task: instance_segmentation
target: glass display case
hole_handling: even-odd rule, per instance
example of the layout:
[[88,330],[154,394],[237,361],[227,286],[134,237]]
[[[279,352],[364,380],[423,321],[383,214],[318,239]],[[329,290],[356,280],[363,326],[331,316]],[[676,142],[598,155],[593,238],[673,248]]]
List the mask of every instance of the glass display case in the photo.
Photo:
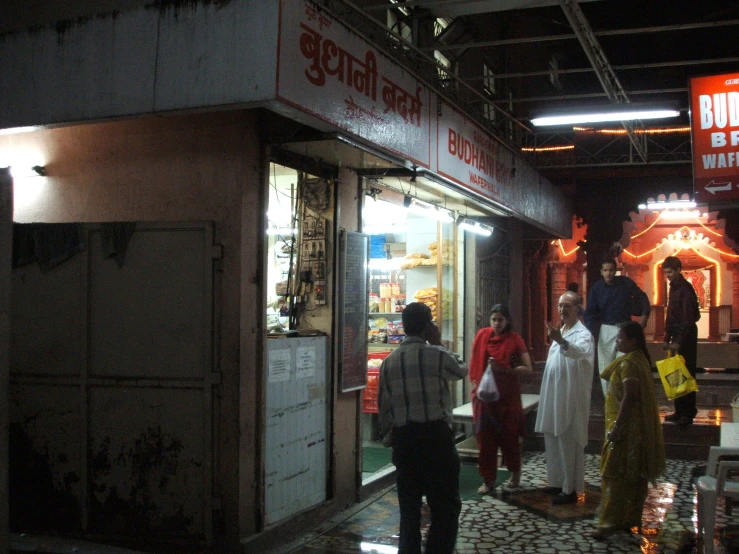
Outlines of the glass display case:
[[[402,312],[406,304],[412,302],[421,302],[429,306],[434,320],[440,329],[443,343],[450,349],[456,351],[461,343],[457,335],[457,311],[460,281],[457,277],[457,252],[463,248],[457,244],[456,226],[452,223],[442,223],[422,216],[407,214],[407,230],[402,243],[385,244],[384,249],[389,255],[381,259],[371,259],[369,274],[369,296],[368,349],[371,354],[390,352],[400,344],[406,335],[402,325]],[[370,356],[368,369],[377,369],[383,358]]]

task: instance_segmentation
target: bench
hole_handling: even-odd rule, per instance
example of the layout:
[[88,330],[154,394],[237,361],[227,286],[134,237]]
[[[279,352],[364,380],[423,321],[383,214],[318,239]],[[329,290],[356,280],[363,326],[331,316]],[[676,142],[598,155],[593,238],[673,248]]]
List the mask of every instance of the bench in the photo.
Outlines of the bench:
[[[473,417],[472,404],[471,402],[453,409],[453,421],[456,423],[469,424],[473,424]],[[476,437],[474,435],[457,444],[457,450],[461,456],[477,458],[478,453]],[[539,394],[522,394],[521,397],[524,415],[537,410],[539,400]]]

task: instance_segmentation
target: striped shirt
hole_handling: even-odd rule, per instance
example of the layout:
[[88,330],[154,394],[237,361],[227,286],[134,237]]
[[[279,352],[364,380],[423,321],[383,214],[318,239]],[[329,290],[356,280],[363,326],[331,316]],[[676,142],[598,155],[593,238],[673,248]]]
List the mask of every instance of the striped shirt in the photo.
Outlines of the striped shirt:
[[468,369],[443,347],[429,345],[420,337],[408,336],[400,346],[384,360],[380,369],[378,395],[380,422],[383,433],[387,433],[392,427],[401,427],[411,422],[420,423],[442,420],[452,423],[452,398],[449,387],[448,381],[462,379],[467,375]]

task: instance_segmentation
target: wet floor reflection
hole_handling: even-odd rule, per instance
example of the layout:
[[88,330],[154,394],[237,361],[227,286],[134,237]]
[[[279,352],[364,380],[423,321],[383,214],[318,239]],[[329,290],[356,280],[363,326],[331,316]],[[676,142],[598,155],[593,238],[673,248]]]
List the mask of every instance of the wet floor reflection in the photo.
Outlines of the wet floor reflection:
[[[551,497],[539,490],[546,485],[546,470],[543,453],[527,453],[524,458],[521,489],[510,491],[496,490],[494,494],[463,501],[456,552],[462,554],[505,552],[555,553],[566,552],[641,552],[645,554],[692,553],[697,551],[695,523],[695,491],[691,488],[697,462],[668,460],[666,476],[650,489],[643,515],[641,534],[638,529],[611,536],[603,541],[594,541],[590,535],[595,529],[600,492],[599,456],[586,455],[586,478],[588,485],[586,492],[578,497],[578,503],[568,506],[551,506]],[[399,516],[396,492],[390,488],[361,510],[332,528],[294,548],[290,552],[312,554],[364,553],[397,554]],[[739,552],[739,523],[733,527],[721,508],[717,516],[716,553]],[[424,537],[430,520],[426,511],[423,515]]]

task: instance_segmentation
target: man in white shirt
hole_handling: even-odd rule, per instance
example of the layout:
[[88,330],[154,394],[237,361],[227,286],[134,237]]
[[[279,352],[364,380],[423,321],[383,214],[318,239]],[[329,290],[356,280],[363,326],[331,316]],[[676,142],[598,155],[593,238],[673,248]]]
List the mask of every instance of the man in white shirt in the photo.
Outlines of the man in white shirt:
[[568,504],[577,502],[577,492],[584,492],[584,450],[588,440],[588,429],[595,350],[593,335],[578,319],[582,310],[581,299],[576,293],[568,291],[560,297],[558,307],[559,314],[563,325],[559,328],[547,323],[548,335],[552,342],[548,355],[542,381],[535,431],[544,434],[546,455],[548,486],[544,491],[554,495],[553,504]]

